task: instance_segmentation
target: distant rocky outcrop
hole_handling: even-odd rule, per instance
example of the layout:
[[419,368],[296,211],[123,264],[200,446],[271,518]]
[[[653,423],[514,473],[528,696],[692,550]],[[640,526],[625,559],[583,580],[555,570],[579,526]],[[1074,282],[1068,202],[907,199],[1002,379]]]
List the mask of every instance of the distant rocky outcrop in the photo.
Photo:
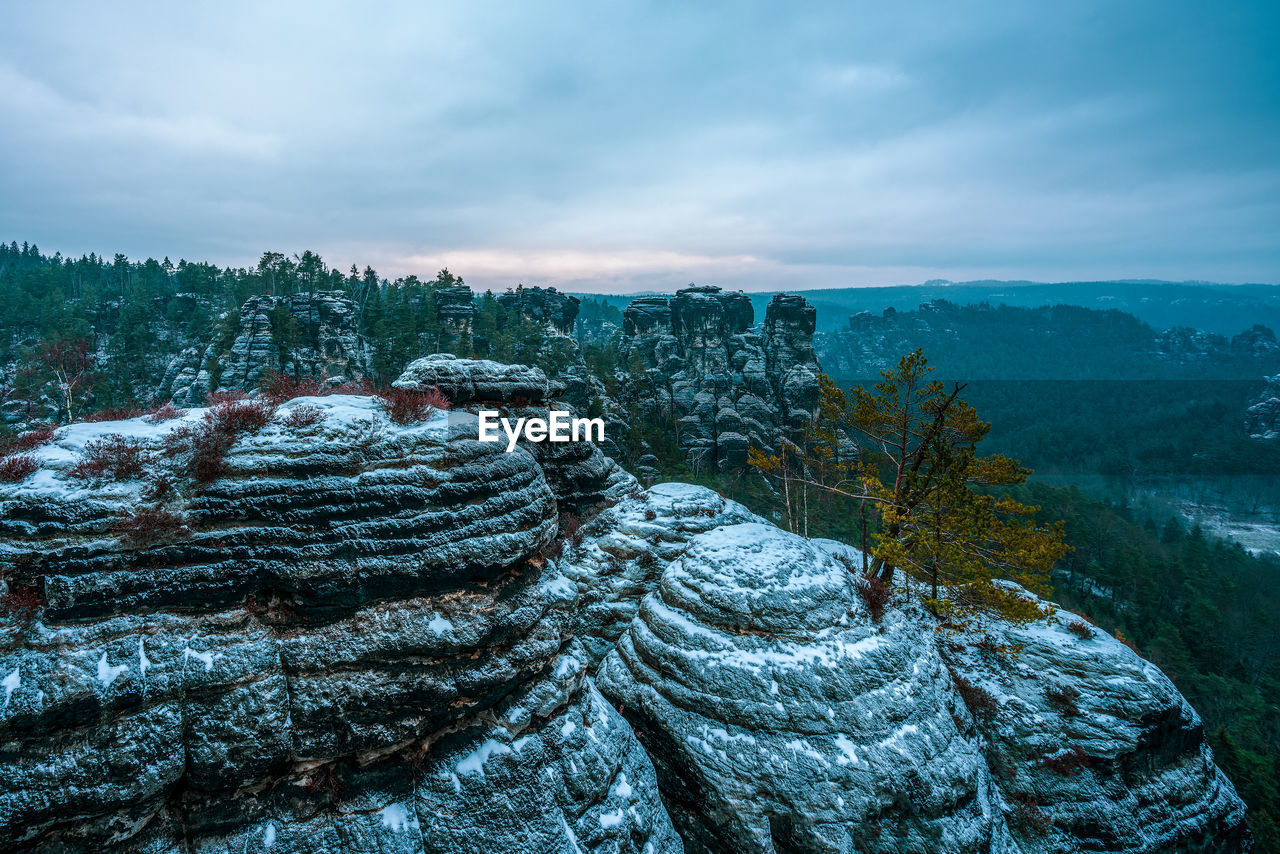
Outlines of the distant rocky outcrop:
[[545,326],[554,334],[561,336],[572,336],[580,304],[579,298],[559,292],[555,287],[520,287],[495,296],[498,303],[508,310],[515,312],[528,322]]
[[1251,437],[1258,439],[1274,440],[1280,438],[1280,374],[1266,378],[1266,385],[1245,412],[1245,425]]
[[332,290],[281,296],[252,296],[240,307],[240,328],[227,354],[218,354],[212,345],[189,346],[170,361],[157,393],[157,399],[170,400],[180,406],[201,406],[211,391],[248,391],[257,388],[270,373],[279,372],[294,378],[314,379],[326,376],[336,381],[363,379],[370,371],[370,350],[358,330],[358,305],[344,294]]
[[679,444],[694,467],[732,469],[745,465],[748,447],[775,448],[779,437],[793,435],[813,414],[817,405],[819,368],[812,349],[816,312],[801,296],[777,294],[767,308],[764,323],[760,330],[753,329],[754,315],[749,297],[740,292],[726,292],[712,285],[680,289],[674,297],[639,297],[624,310],[624,328],[619,350],[622,380],[632,396],[629,403],[644,415],[669,419],[674,424]]
[[456,285],[435,290],[432,296],[437,317],[441,325],[441,332],[437,350],[441,352],[463,353],[470,350],[472,342],[475,308],[472,292],[467,285]]
[[599,446],[609,457],[620,458],[621,449],[617,441],[628,429],[619,405],[609,395],[602,381],[589,369],[574,334],[580,303],[579,299],[551,288],[522,286],[497,295],[496,299],[509,313],[542,333],[536,352],[530,360],[564,386],[558,398],[571,405],[579,414],[602,418],[606,421],[605,439]]

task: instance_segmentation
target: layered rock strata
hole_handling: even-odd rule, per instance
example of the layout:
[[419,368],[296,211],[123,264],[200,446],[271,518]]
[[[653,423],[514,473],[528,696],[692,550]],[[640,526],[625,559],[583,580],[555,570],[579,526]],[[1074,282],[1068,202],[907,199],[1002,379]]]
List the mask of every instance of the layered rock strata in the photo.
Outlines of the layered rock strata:
[[[668,485],[627,499],[595,519],[581,548],[565,551],[564,570],[583,590],[602,589],[603,603],[584,597],[577,630],[591,651],[606,651],[596,682],[632,724],[653,759],[671,818],[690,852],[933,851],[1244,851],[1247,847],[1243,804],[1213,761],[1198,718],[1159,670],[1098,630],[1087,640],[1065,627],[1079,618],[1044,605],[1041,618],[1021,628],[992,620],[965,634],[945,631],[915,604],[898,599],[878,621],[868,612],[850,570],[861,556],[848,546],[789,535],[700,488]],[[634,613],[615,644],[616,631]]]
[[814,414],[818,396],[818,367],[812,345],[817,312],[800,297],[779,293],[769,304],[762,329],[756,331],[750,298],[739,292],[726,292],[712,285],[682,289],[673,297],[642,297],[632,301],[625,310],[623,336],[619,347],[620,383],[631,396],[626,402],[644,417],[673,422],[679,444],[694,468],[730,470],[744,466],[749,447],[775,448],[780,437],[793,437]]
[[240,328],[228,352],[220,355],[209,345],[186,348],[170,361],[157,393],[157,399],[171,400],[178,406],[202,406],[210,391],[255,390],[265,377],[276,371],[298,378],[360,379],[369,373],[371,353],[359,330],[359,307],[350,298],[337,291],[317,291],[279,297],[263,295],[249,298],[240,308]]
[[[546,418],[550,408],[576,413],[575,407],[561,399],[565,393],[565,383],[549,378],[541,369],[518,365],[506,365],[482,359],[457,359],[443,354],[434,354],[410,363],[393,385],[416,390],[438,389],[453,401],[455,409],[477,413],[482,409],[494,411],[513,421],[523,417]],[[536,459],[559,500],[561,510],[581,513],[605,501],[613,500],[636,489],[636,481],[601,450],[608,447],[609,428],[605,428],[606,441],[597,446],[595,442],[579,441],[561,443],[520,441],[520,446]],[[476,427],[471,427],[469,435],[476,436]]]
[[973,718],[1011,829],[1023,850],[1156,852],[1165,851],[1232,851],[1245,849],[1244,807],[1230,782],[1214,763],[1200,717],[1159,669],[1077,615],[1044,607],[1045,618],[1021,627],[996,620],[980,621],[940,646],[952,674],[978,706]]
[[[0,565],[5,605],[0,657],[0,850],[164,852],[736,852],[1234,852],[1248,849],[1243,805],[1213,760],[1198,717],[1163,674],[1106,634],[1046,605],[1027,626],[977,619],[962,629],[938,623],[911,596],[875,613],[864,602],[852,548],[787,534],[706,488],[669,483],[644,491],[592,448],[563,456],[475,441],[475,408],[544,414],[562,388],[538,369],[435,356],[414,363],[397,384],[445,391],[455,406],[410,425],[391,424],[376,398],[336,395],[287,401],[265,427],[237,432],[217,477],[200,484],[183,475],[202,410],[156,424],[143,419],[69,426],[34,452],[40,468],[19,482],[0,484]],[[142,451],[141,469],[116,480],[72,475],[100,440]]]
[[[163,459],[164,439],[200,422],[202,410],[154,426],[142,419],[70,426],[37,453],[42,468],[20,483],[0,485],[0,566],[9,592],[35,597],[42,610],[19,626],[0,659],[4,697],[0,715],[0,850],[385,852],[390,851],[681,851],[658,795],[651,764],[624,721],[601,699],[586,675],[587,656],[571,635],[577,592],[545,552],[557,532],[558,498],[532,455],[477,442],[441,412],[412,427],[389,423],[374,398],[337,395],[291,401],[261,430],[240,435],[227,453],[224,475],[204,485],[180,479],[181,459]],[[95,483],[70,476],[89,442],[114,433],[155,454],[146,477]],[[145,535],[120,526],[143,509],[161,510],[182,522]],[[173,495],[152,502],[160,475],[179,477]],[[321,419],[310,421],[290,417],[303,406],[321,411]]]

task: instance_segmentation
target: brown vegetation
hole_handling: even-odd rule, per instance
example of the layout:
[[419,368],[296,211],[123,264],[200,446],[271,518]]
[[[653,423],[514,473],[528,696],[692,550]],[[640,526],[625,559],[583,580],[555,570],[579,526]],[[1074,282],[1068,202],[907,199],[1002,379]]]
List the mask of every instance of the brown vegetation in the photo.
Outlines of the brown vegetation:
[[952,679],[957,691],[965,705],[974,717],[989,720],[995,716],[999,710],[999,705],[995,697],[983,688],[971,682],[963,676],[953,674]]
[[91,480],[125,480],[141,477],[150,461],[150,454],[139,440],[127,438],[119,434],[110,434],[101,439],[88,442],[83,452],[82,459],[69,473],[74,477]]
[[122,519],[113,526],[112,532],[132,548],[143,548],[189,536],[190,532],[182,516],[161,508],[144,508]]
[[415,390],[392,386],[380,390],[375,394],[390,419],[395,423],[404,425],[411,424],[424,420],[432,410],[449,410],[450,402],[446,396],[437,389]]
[[0,458],[0,482],[21,482],[35,472],[39,467],[37,460],[29,453],[16,453]]

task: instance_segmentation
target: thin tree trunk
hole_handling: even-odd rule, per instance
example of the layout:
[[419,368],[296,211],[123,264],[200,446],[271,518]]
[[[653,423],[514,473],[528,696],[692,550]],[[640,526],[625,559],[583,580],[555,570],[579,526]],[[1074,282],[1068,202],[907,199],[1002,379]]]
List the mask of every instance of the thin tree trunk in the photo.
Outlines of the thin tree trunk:
[[860,502],[861,531],[862,570],[864,575],[868,574],[867,508],[865,502]]

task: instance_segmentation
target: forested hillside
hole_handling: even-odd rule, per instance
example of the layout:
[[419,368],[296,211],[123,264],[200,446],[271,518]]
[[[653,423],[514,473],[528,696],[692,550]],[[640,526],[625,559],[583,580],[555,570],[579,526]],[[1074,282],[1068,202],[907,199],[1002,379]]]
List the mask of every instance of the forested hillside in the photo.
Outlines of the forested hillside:
[[[279,297],[332,291],[356,304],[355,333],[367,346],[367,379],[379,386],[393,380],[413,358],[436,351],[532,362],[542,349],[543,330],[509,314],[490,292],[477,296],[473,332],[463,340],[445,340],[446,325],[437,314],[433,293],[464,284],[446,269],[426,281],[412,275],[388,280],[369,267],[344,272],[327,266],[320,256],[309,251],[293,256],[267,251],[254,268],[225,268],[203,262],[128,259],[119,253],[110,259],[93,254],[76,258],[43,254],[34,244],[0,243],[0,403],[13,422],[44,418],[66,421],[68,413],[55,410],[51,388],[64,384],[58,373],[76,372],[71,398],[72,416],[151,405],[172,358],[191,345],[213,345],[211,388],[217,388],[226,356],[241,325],[240,309],[250,297]],[[278,303],[270,314],[270,339],[283,349],[300,344],[296,320]],[[583,316],[600,324],[620,324],[618,311],[589,301]]]

